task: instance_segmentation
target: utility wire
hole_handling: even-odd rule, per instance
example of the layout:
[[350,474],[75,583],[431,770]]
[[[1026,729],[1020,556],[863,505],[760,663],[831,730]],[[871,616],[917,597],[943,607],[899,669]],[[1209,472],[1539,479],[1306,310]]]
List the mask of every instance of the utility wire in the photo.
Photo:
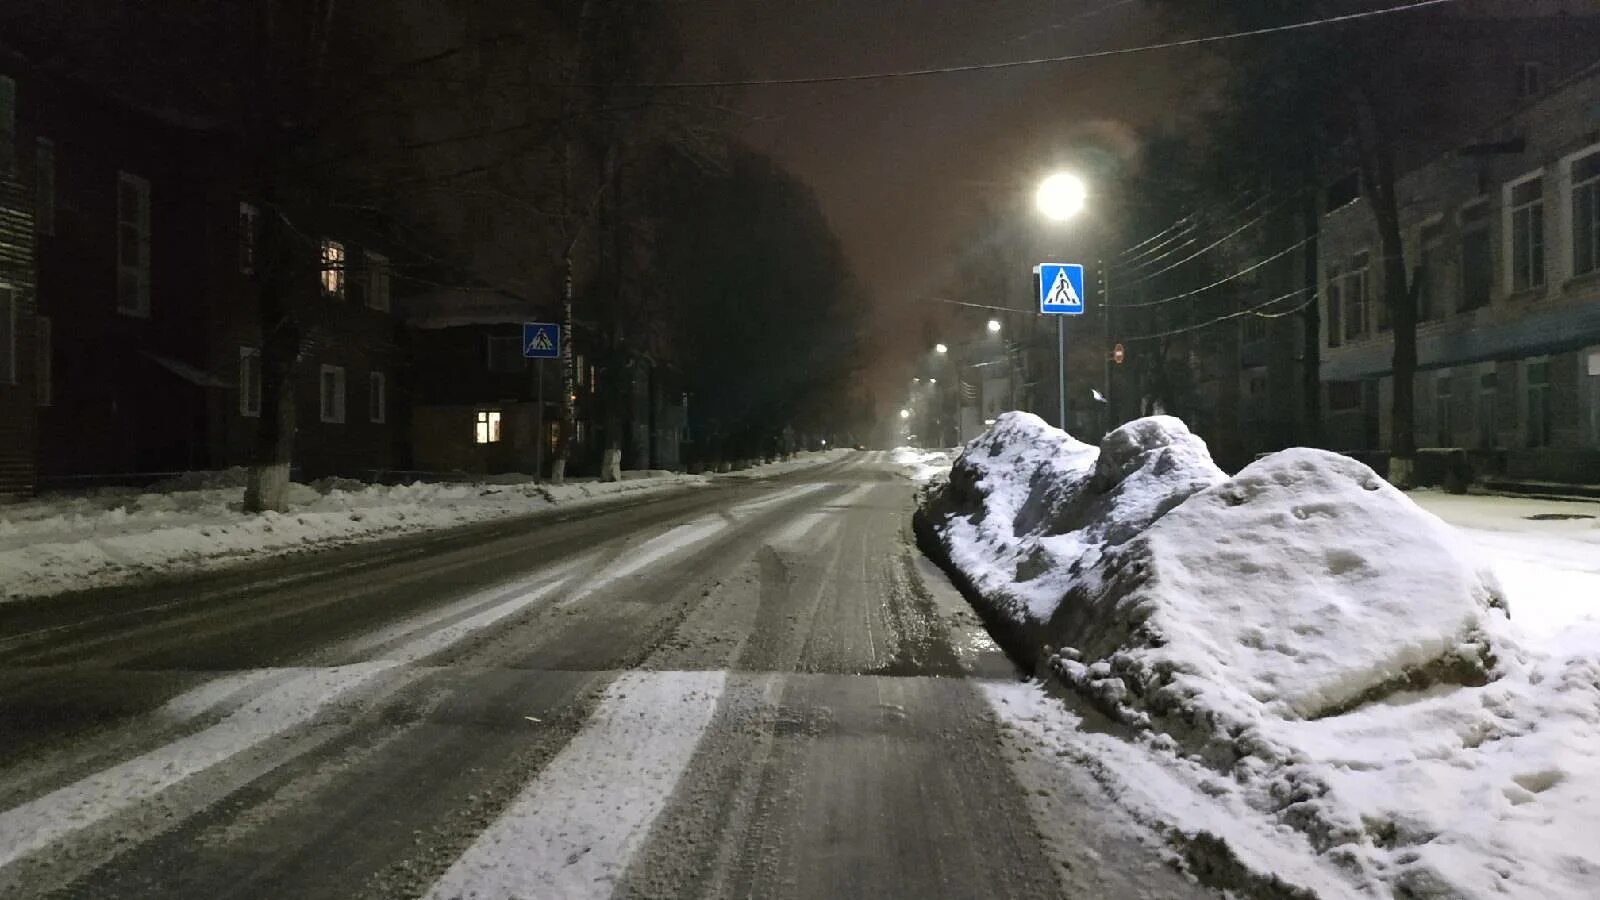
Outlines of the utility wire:
[[[1110,268],[1126,274],[1155,264],[1193,246],[1195,233],[1200,229],[1204,217],[1197,213],[1192,213],[1178,221],[1186,223],[1186,230],[1179,236],[1190,239],[1185,243],[1175,246],[1167,247],[1177,236],[1162,242],[1122,262],[1112,264]],[[1236,209],[1212,216],[1210,224],[1226,223],[1240,215],[1245,215],[1266,199],[1266,194],[1250,200]]]
[[696,89],[803,85],[887,80],[990,71],[1100,59],[1197,46],[1339,24],[1454,3],[1459,0],[1417,0],[1394,6],[1266,27],[1151,44],[1045,57],[961,65],[888,71],[779,78],[597,83],[574,82],[548,85],[553,87],[643,89]]
[[[1260,223],[1284,206],[1280,203],[1274,208],[1264,211],[1217,240],[1193,253],[1156,271],[1148,273],[1121,285],[1123,289],[1139,285],[1172,271],[1196,259],[1230,241],[1241,234]],[[1251,208],[1247,206],[1246,213]]]
[[1242,277],[1286,256],[1308,244],[1314,237],[1309,236],[1232,274],[1199,288],[1157,300],[1135,303],[1120,303],[1115,307],[1119,310],[1148,308],[1190,298]]
[[1319,296],[1315,293],[1305,302],[1291,309],[1274,313],[1262,313],[1263,309],[1305,293],[1308,288],[1301,288],[1249,307],[1199,323],[1150,334],[1119,338],[1120,342],[1128,343],[1166,338],[1196,331],[1247,316],[1272,319],[1285,317],[1299,312],[1317,301]]

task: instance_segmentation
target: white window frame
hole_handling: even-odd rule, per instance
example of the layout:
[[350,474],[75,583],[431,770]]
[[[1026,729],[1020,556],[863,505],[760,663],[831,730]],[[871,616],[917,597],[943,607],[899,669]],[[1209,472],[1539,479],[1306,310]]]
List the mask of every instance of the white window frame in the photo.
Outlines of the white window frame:
[[49,407],[53,405],[53,339],[51,318],[44,316],[35,316],[35,368],[36,402],[38,407]]
[[1416,227],[1413,279],[1425,271],[1429,282],[1422,286],[1429,292],[1428,298],[1431,315],[1424,317],[1420,307],[1415,311],[1418,324],[1444,319],[1446,311],[1439,308],[1442,296],[1442,277],[1445,266],[1440,266],[1438,272],[1424,266],[1429,245],[1427,238],[1428,232],[1432,229],[1436,234],[1436,249],[1447,253],[1450,245],[1448,230],[1444,226],[1444,213],[1437,213],[1423,219]]
[[368,307],[381,312],[389,312],[391,307],[391,272],[390,261],[387,256],[373,251],[366,251],[365,256],[367,273],[367,295],[366,299]]
[[373,371],[369,373],[368,411],[370,423],[382,424],[386,422],[387,399],[386,378],[385,373]]
[[18,383],[19,375],[17,328],[20,318],[18,311],[20,291],[7,284],[0,283],[0,300],[5,301],[0,308],[0,316],[5,316],[4,329],[5,344],[0,346],[0,384],[14,385]]
[[348,263],[348,249],[342,242],[329,238],[324,238],[321,243],[320,254],[320,279],[323,296],[334,299],[343,299],[346,295],[346,278]]
[[238,261],[240,274],[253,277],[257,272],[259,245],[259,228],[260,212],[258,207],[247,201],[241,201],[238,206]]
[[1521,393],[1520,403],[1522,414],[1521,430],[1523,437],[1523,446],[1528,449],[1545,449],[1553,446],[1554,429],[1547,410],[1543,411],[1540,418],[1545,430],[1549,432],[1549,438],[1542,437],[1540,443],[1533,443],[1533,384],[1530,377],[1531,366],[1543,364],[1545,373],[1545,379],[1542,385],[1542,393],[1547,406],[1552,399],[1553,381],[1551,377],[1549,355],[1525,358],[1522,363],[1518,387]]
[[261,351],[257,348],[242,345],[239,349],[239,388],[238,409],[240,417],[251,418],[258,418],[261,412],[263,371],[261,360]]
[[500,410],[483,408],[475,411],[474,426],[474,444],[481,445],[500,443],[503,438],[503,415]]
[[35,232],[43,236],[55,236],[57,221],[55,147],[53,141],[43,137],[38,137],[35,144],[34,171],[35,199]]
[[15,173],[16,135],[16,82],[8,76],[0,75],[0,174],[11,175]]
[[[346,422],[347,392],[346,373],[344,367],[324,363],[319,369],[318,390],[320,419],[323,423],[342,424]],[[326,386],[326,379],[331,375],[334,379],[334,394],[332,398],[332,408],[329,407],[329,398]]]
[[[1560,202],[1563,230],[1568,239],[1559,242],[1559,250],[1564,256],[1563,272],[1570,278],[1600,273],[1600,171],[1581,182],[1575,181],[1575,171],[1579,163],[1600,155],[1600,142],[1569,155],[1561,160]],[[1591,249],[1590,268],[1579,270],[1579,259],[1577,219],[1578,195],[1581,190],[1594,192],[1593,205],[1595,220],[1591,225],[1590,238],[1594,245]]]
[[[1542,167],[1507,182],[1503,187],[1502,219],[1505,280],[1504,284],[1508,295],[1542,289],[1547,282],[1549,243],[1545,219],[1545,196],[1544,171]],[[1537,223],[1539,239],[1537,268],[1529,261],[1530,283],[1518,285],[1517,220],[1520,213],[1535,207],[1537,212],[1529,218],[1530,225]],[[1513,206],[1513,194],[1516,189],[1535,180],[1541,181],[1537,199]]]
[[[117,268],[116,299],[118,311],[125,315],[148,319],[151,314],[150,292],[151,246],[150,220],[151,210],[151,184],[148,179],[125,171],[119,171],[117,189]],[[123,209],[124,187],[133,189],[140,206],[132,220],[126,218],[127,211]],[[125,230],[130,227],[134,229],[138,245],[133,263],[128,263],[125,242],[128,238]],[[133,290],[133,297],[125,296],[125,288],[131,283]]]

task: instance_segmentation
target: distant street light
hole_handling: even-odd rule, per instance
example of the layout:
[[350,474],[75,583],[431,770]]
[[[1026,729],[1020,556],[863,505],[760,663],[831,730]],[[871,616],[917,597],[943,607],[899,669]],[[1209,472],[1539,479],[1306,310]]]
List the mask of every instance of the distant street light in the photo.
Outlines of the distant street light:
[[998,334],[1002,328],[1000,321],[996,319],[989,319],[987,323],[987,329],[990,334]]
[[900,411],[900,417],[903,419],[909,419],[911,415],[910,410],[902,408]]
[[932,385],[936,385],[937,383],[937,379],[935,378],[930,378],[929,380],[929,384]]
[[916,384],[920,384],[922,378],[918,377],[914,377],[913,379],[913,383]]
[[1081,179],[1069,173],[1062,172],[1050,176],[1039,187],[1036,196],[1036,204],[1041,213],[1053,220],[1062,221],[1072,218],[1082,211],[1086,203],[1087,195],[1087,187]]
[[940,354],[944,354],[948,353],[948,346],[942,342],[935,345],[935,351]]

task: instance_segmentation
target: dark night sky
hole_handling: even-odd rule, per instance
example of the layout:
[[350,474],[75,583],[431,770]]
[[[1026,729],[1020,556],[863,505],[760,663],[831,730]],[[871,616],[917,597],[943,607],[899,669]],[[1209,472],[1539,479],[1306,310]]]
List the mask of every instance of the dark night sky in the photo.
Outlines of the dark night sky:
[[[778,157],[813,187],[875,303],[878,347],[906,352],[922,332],[919,324],[908,325],[908,298],[947,287],[950,261],[972,229],[971,215],[985,201],[1030,218],[1031,188],[1041,174],[1062,163],[1088,168],[1086,157],[1114,167],[1131,159],[1134,132],[1192,110],[1211,80],[1200,74],[1205,59],[1197,52],[1165,52],[1098,61],[858,84],[744,88],[734,105],[754,118],[744,125],[746,140]],[[713,76],[716,61],[734,60],[744,78],[775,77],[928,67],[1060,54],[1156,41],[1172,36],[1145,4],[1132,0],[694,0],[683,5],[689,41],[684,76]],[[1027,272],[1021,272],[1014,304],[1025,302]],[[1040,250],[1061,238],[1039,226]]]

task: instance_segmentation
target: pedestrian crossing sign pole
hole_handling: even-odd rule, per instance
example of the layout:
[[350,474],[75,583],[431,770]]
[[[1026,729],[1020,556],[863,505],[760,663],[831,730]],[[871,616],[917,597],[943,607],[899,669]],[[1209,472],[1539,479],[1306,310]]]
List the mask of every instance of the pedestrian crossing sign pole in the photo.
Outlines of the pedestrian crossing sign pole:
[[542,480],[543,474],[545,436],[544,421],[544,360],[561,358],[561,341],[562,329],[556,323],[524,322],[522,337],[523,357],[535,360],[535,421],[534,468],[537,478]]
[[1040,314],[1057,316],[1058,344],[1058,378],[1059,428],[1067,429],[1067,419],[1065,317],[1083,315],[1086,309],[1083,265],[1066,263],[1043,263],[1033,268],[1037,285]]

